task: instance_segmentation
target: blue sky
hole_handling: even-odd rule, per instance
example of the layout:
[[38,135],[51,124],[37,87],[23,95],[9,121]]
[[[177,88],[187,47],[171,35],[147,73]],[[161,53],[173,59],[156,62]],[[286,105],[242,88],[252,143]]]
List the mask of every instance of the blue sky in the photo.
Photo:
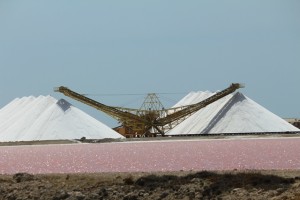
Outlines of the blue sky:
[[[53,91],[54,87],[64,85],[80,93],[97,94],[145,94],[150,92],[165,93],[181,93],[165,96],[175,102],[166,102],[166,107],[170,106],[190,91],[219,90],[226,88],[232,82],[243,82],[247,85],[241,92],[281,117],[300,117],[299,101],[300,97],[299,85],[300,65],[300,0],[249,0],[205,1],[193,0],[187,1],[171,0],[167,1],[149,0],[122,1],[76,0],[69,1],[47,0],[0,0],[0,67],[1,71],[0,88],[0,107],[4,106],[16,97],[46,95],[51,95],[57,98],[64,98],[73,104],[106,124],[113,126],[115,121],[106,115]],[[121,95],[113,96],[90,96],[89,97],[109,105],[121,106],[138,97]],[[138,107],[141,102],[127,106]]]

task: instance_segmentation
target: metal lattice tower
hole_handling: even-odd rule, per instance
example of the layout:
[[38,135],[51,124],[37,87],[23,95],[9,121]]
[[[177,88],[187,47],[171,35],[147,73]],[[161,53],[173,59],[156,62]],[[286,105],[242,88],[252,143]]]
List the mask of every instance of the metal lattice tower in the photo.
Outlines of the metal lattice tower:
[[140,106],[140,110],[147,110],[151,111],[156,110],[163,110],[164,108],[164,107],[160,101],[158,97],[155,93],[149,93],[145,98],[145,99],[141,107]]

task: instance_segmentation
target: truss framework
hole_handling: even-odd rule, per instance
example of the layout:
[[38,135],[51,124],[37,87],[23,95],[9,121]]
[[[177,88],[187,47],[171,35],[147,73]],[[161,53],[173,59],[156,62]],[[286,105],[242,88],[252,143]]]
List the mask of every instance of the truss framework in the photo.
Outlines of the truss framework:
[[64,95],[88,105],[97,109],[105,113],[118,120],[126,130],[126,134],[130,135],[147,136],[159,134],[164,135],[164,133],[168,131],[173,128],[179,124],[194,113],[212,103],[224,97],[240,88],[245,87],[241,84],[237,83],[232,83],[229,87],[219,92],[204,100],[194,104],[178,107],[165,109],[159,100],[158,96],[154,93],[149,93],[146,97],[142,105],[139,109],[120,107],[109,106],[96,101],[85,96],[81,94],[75,92],[63,86],[54,89],[56,90],[54,91],[63,93]]

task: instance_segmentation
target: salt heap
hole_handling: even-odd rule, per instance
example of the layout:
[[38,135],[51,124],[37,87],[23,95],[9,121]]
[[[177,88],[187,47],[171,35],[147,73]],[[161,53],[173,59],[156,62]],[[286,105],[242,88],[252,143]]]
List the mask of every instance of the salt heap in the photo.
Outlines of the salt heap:
[[77,139],[84,137],[88,139],[119,138],[124,138],[122,136],[110,128],[69,103],[65,100],[61,99],[58,101],[54,98],[50,96],[41,96],[37,97],[29,96],[30,97],[16,98],[0,110],[0,141],[22,141],[45,140]]
[[[241,93],[237,92],[237,93],[226,96],[198,111],[168,132],[165,134],[168,135],[197,134],[241,133],[260,132],[276,132],[299,131],[300,130],[252,100]],[[191,92],[176,104],[175,107],[197,103],[215,94],[216,93],[207,92]]]

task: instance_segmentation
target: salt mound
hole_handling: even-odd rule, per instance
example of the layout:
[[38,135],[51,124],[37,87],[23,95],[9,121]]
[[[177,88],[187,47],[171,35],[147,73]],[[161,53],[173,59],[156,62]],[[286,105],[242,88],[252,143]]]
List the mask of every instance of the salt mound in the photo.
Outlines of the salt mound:
[[[238,92],[239,93],[231,94],[215,102],[200,110],[172,129],[165,135],[197,134],[230,133],[266,132],[275,132],[300,131],[300,130],[260,105],[249,98]],[[190,93],[177,103],[174,107],[192,104],[201,101],[216,93],[202,92],[193,92]]]
[[88,139],[119,138],[124,138],[122,136],[107,126],[72,105],[64,99],[58,101],[54,98],[50,96],[41,96],[37,97],[29,96],[31,97],[16,98],[0,110],[0,141],[22,141],[45,140],[77,139],[84,137]]

